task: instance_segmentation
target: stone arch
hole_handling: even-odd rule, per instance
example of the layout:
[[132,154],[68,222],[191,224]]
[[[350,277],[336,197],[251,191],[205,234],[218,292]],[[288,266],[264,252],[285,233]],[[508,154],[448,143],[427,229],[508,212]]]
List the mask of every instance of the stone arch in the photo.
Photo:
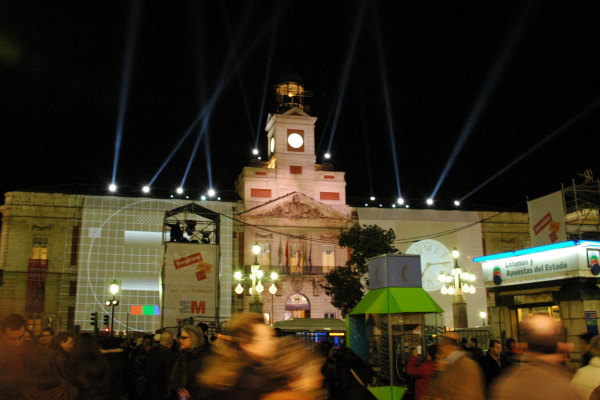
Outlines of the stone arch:
[[285,319],[294,318],[310,318],[310,301],[307,296],[299,292],[296,292],[287,297],[285,303]]

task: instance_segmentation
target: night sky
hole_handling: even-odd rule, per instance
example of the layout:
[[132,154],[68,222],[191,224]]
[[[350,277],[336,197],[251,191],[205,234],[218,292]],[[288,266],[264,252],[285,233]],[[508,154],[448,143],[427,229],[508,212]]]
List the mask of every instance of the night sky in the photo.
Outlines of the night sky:
[[[402,195],[413,208],[423,208],[469,119],[473,128],[436,195],[436,207],[447,208],[550,135],[600,98],[600,7],[593,2],[470,2],[358,1],[216,1],[140,2],[117,181],[123,195],[133,193],[152,178],[209,98],[215,99],[208,126],[213,185],[225,198],[232,198],[234,182],[244,165],[248,165],[257,131],[270,44],[274,40],[264,113],[260,124],[259,149],[266,158],[265,116],[274,110],[273,86],[284,73],[297,73],[313,96],[306,100],[311,115],[317,116],[316,137],[319,163],[331,137],[336,104],[342,102],[331,150],[335,169],[346,172],[348,203],[361,206],[372,193],[386,207],[398,196],[394,172],[397,164]],[[103,194],[111,179],[127,40],[131,33],[131,2],[14,1],[4,1],[0,13],[0,112],[1,122],[0,191],[27,190],[65,190],[76,184]],[[535,198],[558,190],[589,167],[598,175],[600,106],[592,109],[462,203],[465,210],[524,210],[527,197]],[[196,128],[153,185],[172,190],[180,184],[197,134]],[[204,142],[196,154],[185,188],[199,192],[209,187]],[[392,158],[388,121],[392,121],[397,159]],[[350,65],[343,98],[339,97],[345,65]],[[355,30],[359,29],[352,60],[346,60]],[[382,85],[386,81],[391,114],[389,119]],[[381,71],[381,45],[385,74]]]

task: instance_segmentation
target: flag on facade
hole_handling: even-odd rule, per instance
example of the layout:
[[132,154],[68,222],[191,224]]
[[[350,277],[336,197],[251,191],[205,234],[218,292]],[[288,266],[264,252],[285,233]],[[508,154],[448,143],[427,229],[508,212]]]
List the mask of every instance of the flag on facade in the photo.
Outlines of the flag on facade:
[[289,237],[286,243],[285,256],[286,263],[285,261],[285,264],[286,268],[289,267],[290,262],[289,253]]
[[281,268],[283,265],[283,252],[282,243],[282,239],[280,239],[280,241],[278,253],[278,263]]
[[312,269],[312,246],[310,243],[309,247],[308,264],[311,269]]
[[303,266],[308,266],[309,264],[308,259],[308,255],[306,251],[304,244],[303,247],[303,252],[302,250],[303,256]]

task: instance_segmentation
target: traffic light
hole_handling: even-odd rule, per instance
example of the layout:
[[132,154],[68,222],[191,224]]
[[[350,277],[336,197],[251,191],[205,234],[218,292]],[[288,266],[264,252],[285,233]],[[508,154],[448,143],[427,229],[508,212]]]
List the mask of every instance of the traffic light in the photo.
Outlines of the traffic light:
[[104,325],[108,327],[109,323],[109,316],[108,314],[104,314],[103,321]]
[[96,327],[97,325],[98,319],[97,321],[98,314],[97,312],[93,312],[92,314],[91,312],[91,321],[90,323],[91,325]]

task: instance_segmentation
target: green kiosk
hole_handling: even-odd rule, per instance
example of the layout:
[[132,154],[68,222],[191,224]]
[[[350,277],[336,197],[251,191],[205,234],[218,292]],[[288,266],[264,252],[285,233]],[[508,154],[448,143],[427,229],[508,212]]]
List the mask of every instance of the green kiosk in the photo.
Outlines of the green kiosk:
[[420,256],[414,255],[386,254],[369,259],[369,291],[346,318],[347,322],[346,345],[371,366],[377,376],[376,385],[368,389],[379,399],[401,399],[407,390],[409,381],[405,372],[406,365],[414,350],[425,358],[427,346],[436,342],[437,335],[443,331],[442,309],[422,287]]

